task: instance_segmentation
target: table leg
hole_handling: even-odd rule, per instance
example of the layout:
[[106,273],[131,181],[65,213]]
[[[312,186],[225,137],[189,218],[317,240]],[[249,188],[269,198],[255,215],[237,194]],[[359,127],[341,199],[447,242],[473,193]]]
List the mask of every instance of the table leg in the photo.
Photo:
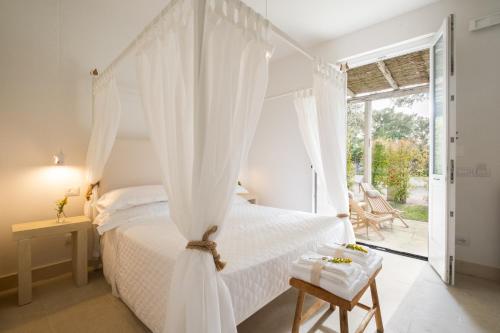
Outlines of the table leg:
[[348,322],[348,314],[347,310],[340,307],[339,306],[339,310],[340,328],[340,332],[343,333],[349,333]]
[[87,255],[87,230],[83,229],[78,231],[72,232],[73,250],[72,259],[73,273],[73,277],[74,281],[77,286],[81,286],[87,284],[88,280]]
[[32,283],[31,260],[31,239],[30,238],[26,239],[22,239],[18,241],[18,304],[22,305],[30,303],[32,300]]
[[295,315],[292,329],[292,333],[299,333],[302,315],[302,312],[305,295],[305,292],[299,289],[299,293],[297,301]]
[[382,319],[380,306],[375,278],[371,284],[370,283],[370,288],[373,306],[374,309],[376,309],[375,314],[375,318],[377,330],[377,332],[381,333],[384,332],[383,324]]

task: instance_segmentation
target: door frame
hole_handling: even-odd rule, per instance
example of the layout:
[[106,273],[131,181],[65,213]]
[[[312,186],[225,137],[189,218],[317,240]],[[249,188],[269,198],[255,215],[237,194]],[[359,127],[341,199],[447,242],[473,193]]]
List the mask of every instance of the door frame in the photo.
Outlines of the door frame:
[[[449,283],[454,285],[455,277],[455,225],[456,213],[455,209],[456,177],[456,142],[458,135],[456,125],[456,73],[454,23],[455,25],[454,16],[450,15],[451,19],[450,30],[449,34],[450,38],[450,48],[451,55],[450,59],[451,77],[448,83],[449,94],[453,99],[448,101],[448,119],[447,123],[448,129],[448,164],[449,168],[446,171],[446,175],[451,178],[447,186],[447,199],[448,221],[447,238],[449,259],[448,271]],[[431,49],[436,33],[430,33],[413,38],[366,52],[343,58],[337,61],[337,65],[348,63],[349,68],[354,68],[378,61],[409,53],[425,49]],[[431,99],[431,87],[429,83],[429,96]],[[312,184],[316,188],[316,180]],[[315,193],[313,200],[317,198]]]
[[416,37],[366,52],[343,58],[337,61],[336,64],[339,65],[347,63],[350,69],[391,58],[410,53],[430,48],[434,37],[435,33],[431,33]]

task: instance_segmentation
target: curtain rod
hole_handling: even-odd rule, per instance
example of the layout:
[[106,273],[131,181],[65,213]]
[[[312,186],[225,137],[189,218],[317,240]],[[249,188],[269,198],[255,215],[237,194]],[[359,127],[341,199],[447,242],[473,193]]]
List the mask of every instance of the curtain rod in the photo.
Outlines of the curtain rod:
[[282,93],[277,94],[268,96],[266,96],[264,100],[267,101],[268,101],[285,97],[293,95],[297,91],[310,89],[312,88],[296,88],[298,89],[294,89],[286,91]]
[[[141,37],[151,29],[163,16],[167,14],[176,3],[181,0],[171,0],[169,4],[154,18],[130,44],[123,50],[119,54],[103,71],[98,71],[97,68],[92,69],[90,73],[91,75],[96,77],[101,75],[108,71],[112,68],[118,66],[123,60],[126,57],[134,50],[137,44]],[[303,47],[296,41],[287,34],[274,25],[272,22],[269,22],[273,33],[293,48],[306,57],[310,60],[314,60],[314,56]]]
[[[310,88],[298,88],[286,91],[285,92],[273,95],[266,96],[264,99],[264,101],[268,101],[285,97],[293,95],[296,92],[302,90],[313,89],[309,87]],[[345,73],[347,72],[349,68],[347,64],[348,63],[344,63],[340,65],[340,71],[344,72]]]
[[93,76],[97,77],[103,74],[108,71],[112,68],[118,66],[123,60],[125,58],[134,50],[137,44],[141,37],[151,30],[157,22],[173,8],[180,0],[171,0],[151,22],[147,25],[144,28],[125,49],[122,50],[103,71],[99,72],[97,68],[95,68],[89,73]]
[[273,33],[285,42],[290,46],[310,60],[314,60],[314,56],[293,39],[287,34],[272,24],[271,25]]

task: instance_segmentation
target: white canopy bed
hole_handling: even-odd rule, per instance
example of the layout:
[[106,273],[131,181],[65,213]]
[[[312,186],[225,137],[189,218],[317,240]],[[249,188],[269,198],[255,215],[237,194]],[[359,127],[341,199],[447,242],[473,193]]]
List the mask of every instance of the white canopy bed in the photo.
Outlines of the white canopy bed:
[[[102,233],[104,272],[113,289],[149,328],[156,332],[235,332],[237,325],[287,288],[288,264],[301,252],[313,249],[325,240],[355,241],[348,217],[347,188],[345,174],[345,76],[329,65],[315,61],[313,91],[297,94],[295,102],[302,135],[313,165],[327,185],[329,196],[338,216],[328,217],[239,203],[233,194],[241,163],[247,156],[260,114],[266,91],[269,59],[272,53],[270,34],[276,28],[238,0],[173,0],[162,12],[116,60],[93,81],[94,108],[92,132],[87,156],[89,189],[86,213],[94,215],[97,207],[100,213],[95,219]],[[159,167],[158,183],[163,183],[164,197],[158,194],[158,187],[120,190],[108,193],[99,187],[117,134],[121,105],[114,70],[126,56],[136,56],[139,89],[150,139]]]

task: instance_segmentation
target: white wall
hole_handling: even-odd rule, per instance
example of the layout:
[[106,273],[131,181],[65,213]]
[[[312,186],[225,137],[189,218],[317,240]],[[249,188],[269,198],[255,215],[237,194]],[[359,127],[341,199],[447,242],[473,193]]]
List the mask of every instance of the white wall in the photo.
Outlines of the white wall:
[[[252,145],[245,168],[240,175],[240,179],[244,185],[259,196],[259,203],[270,206],[312,212],[312,176],[311,165],[306,153],[299,130],[296,115],[291,97],[285,97],[264,102],[262,113]],[[311,70],[311,63],[302,57],[287,57],[271,62],[267,96],[274,95],[292,89],[310,87],[312,83]]]
[[289,119],[295,116],[291,99],[282,99],[267,103],[263,111],[248,159],[247,169],[243,170],[239,181],[253,193],[257,193],[259,203],[269,206],[294,209],[306,211],[311,211],[311,198],[312,188],[310,180],[312,176],[311,166],[301,139],[297,122]]
[[[457,166],[459,173],[457,181],[457,237],[466,237],[470,245],[457,247],[457,259],[500,268],[500,138],[497,130],[500,119],[500,26],[472,33],[468,31],[468,20],[500,10],[500,0],[449,0],[434,4],[317,46],[312,52],[333,63],[341,59],[436,31],[447,14],[456,13],[457,73],[457,124],[459,133]],[[262,199],[262,204],[272,204],[286,208],[307,210],[310,206],[310,197],[311,179],[304,167],[310,165],[303,148],[298,142],[297,122],[290,96],[278,101],[267,102],[258,129],[254,145],[251,150],[246,175],[257,171],[265,170],[266,179],[250,184]],[[299,54],[272,63],[270,94],[311,86],[310,64]],[[486,164],[490,173],[489,177],[460,177],[460,173],[474,168],[479,164]],[[288,147],[287,154],[279,151],[278,158],[268,151],[276,147]],[[282,173],[287,170],[285,179]]]
[[[81,186],[81,195],[70,199],[67,211],[70,215],[81,214],[85,189],[83,171],[91,118],[91,79],[88,71],[95,66],[102,69],[161,9],[169,0],[130,0],[124,2],[117,0],[104,1],[50,0],[0,0],[0,217],[0,277],[16,272],[16,246],[11,236],[11,224],[38,219],[52,218],[54,214],[54,201],[62,197],[66,187]],[[35,240],[33,246],[33,266],[57,262],[70,258],[70,249],[63,236]],[[142,133],[137,127],[137,117],[124,117],[124,127],[129,130],[120,135],[137,137]],[[62,148],[66,156],[66,167],[56,167],[51,164],[52,156]]]

